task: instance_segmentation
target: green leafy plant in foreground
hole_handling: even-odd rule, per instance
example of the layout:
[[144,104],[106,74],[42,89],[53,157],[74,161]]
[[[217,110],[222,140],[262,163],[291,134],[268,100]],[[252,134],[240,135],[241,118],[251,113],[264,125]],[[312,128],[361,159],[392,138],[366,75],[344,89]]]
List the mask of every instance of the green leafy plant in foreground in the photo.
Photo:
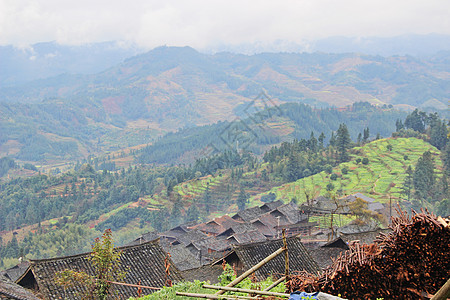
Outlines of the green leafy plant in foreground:
[[[206,282],[196,280],[193,282],[182,282],[170,287],[164,287],[159,291],[141,298],[130,298],[130,300],[162,300],[177,299],[184,300],[193,299],[189,297],[176,296],[176,292],[182,292],[204,294],[214,294],[216,290],[201,288]],[[263,290],[274,282],[271,276],[262,282],[253,282],[251,276],[245,279],[237,285],[235,287],[241,288]],[[236,275],[232,267],[227,264],[222,274],[218,277],[219,283],[218,285],[222,286],[226,285],[236,278]],[[285,285],[282,283],[270,291],[285,293]],[[241,293],[228,292],[224,294],[243,295],[248,295]]]
[[55,273],[55,282],[65,288],[65,290],[72,287],[81,285],[85,287],[85,294],[79,295],[84,299],[103,300],[112,294],[111,281],[121,281],[127,273],[120,271],[120,260],[121,252],[114,249],[114,244],[111,229],[106,229],[101,239],[97,237],[94,241],[91,254],[88,258],[94,269],[94,275],[91,275],[84,272],[78,272],[66,269],[66,270]]

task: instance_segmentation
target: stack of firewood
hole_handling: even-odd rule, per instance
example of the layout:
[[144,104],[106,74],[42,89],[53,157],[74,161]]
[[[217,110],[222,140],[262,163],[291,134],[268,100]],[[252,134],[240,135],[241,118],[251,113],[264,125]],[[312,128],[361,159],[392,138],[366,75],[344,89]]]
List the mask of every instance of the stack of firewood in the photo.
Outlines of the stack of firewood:
[[393,231],[388,234],[381,234],[373,244],[365,245],[351,242],[349,250],[340,254],[330,267],[320,275],[313,275],[302,272],[292,276],[287,285],[288,292],[299,290],[311,292],[316,291],[321,291],[351,299],[422,299],[437,292],[442,285],[450,278],[450,221],[425,212],[419,213],[414,212],[411,218],[405,212],[399,211],[399,217],[393,218],[390,227]]

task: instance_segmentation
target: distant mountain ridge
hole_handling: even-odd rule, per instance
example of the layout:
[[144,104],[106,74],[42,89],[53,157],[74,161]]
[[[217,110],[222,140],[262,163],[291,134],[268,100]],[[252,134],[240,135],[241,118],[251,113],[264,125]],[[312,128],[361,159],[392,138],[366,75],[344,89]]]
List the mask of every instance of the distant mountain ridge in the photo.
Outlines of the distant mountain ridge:
[[26,85],[0,89],[0,123],[5,133],[0,139],[0,155],[16,155],[27,141],[26,135],[39,139],[43,155],[55,143],[76,153],[86,155],[95,151],[135,145],[150,142],[159,135],[182,128],[209,124],[242,116],[244,110],[263,90],[270,98],[271,106],[289,102],[304,103],[318,107],[343,107],[362,100],[377,105],[391,104],[395,107],[410,108],[429,105],[436,109],[446,109],[450,93],[450,53],[443,53],[429,58],[368,56],[359,54],[293,53],[265,53],[249,56],[240,54],[220,53],[213,55],[203,54],[189,47],[159,47],[146,53],[127,59],[123,62],[100,73],[87,75],[64,75],[32,82]]
[[91,74],[100,72],[121,62],[125,59],[143,51],[135,46],[123,45],[116,42],[105,42],[81,45],[77,46],[61,45],[55,42],[42,42],[23,48],[19,48],[11,46],[0,46],[0,59],[1,63],[0,74],[0,87],[20,85],[33,80],[46,78],[56,76],[63,74]]

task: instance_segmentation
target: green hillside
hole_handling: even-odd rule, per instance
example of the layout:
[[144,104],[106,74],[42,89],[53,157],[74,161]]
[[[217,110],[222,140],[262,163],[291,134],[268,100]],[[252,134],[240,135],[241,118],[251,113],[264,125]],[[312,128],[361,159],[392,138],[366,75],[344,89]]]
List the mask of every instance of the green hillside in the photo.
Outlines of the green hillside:
[[[300,203],[306,202],[306,197],[304,191],[316,197],[320,195],[325,195],[328,193],[326,186],[331,182],[334,186],[334,192],[338,192],[342,195],[360,192],[377,200],[383,203],[389,202],[389,198],[394,199],[401,199],[400,188],[405,179],[407,166],[414,166],[417,162],[418,158],[426,151],[431,151],[434,159],[437,166],[442,166],[439,150],[422,140],[414,138],[389,138],[377,140],[367,144],[362,147],[357,147],[352,150],[351,161],[340,164],[333,168],[332,174],[338,174],[337,180],[330,180],[330,175],[324,171],[309,177],[301,179],[295,182],[284,184],[269,191],[261,195],[256,195],[252,197],[252,203],[257,204],[262,195],[270,193],[275,193],[278,199],[282,199],[286,202],[295,197]],[[368,158],[369,162],[366,166],[362,162],[356,163],[357,158]],[[343,168],[348,170],[347,174],[342,173]],[[388,145],[392,145],[392,150],[388,150]]]

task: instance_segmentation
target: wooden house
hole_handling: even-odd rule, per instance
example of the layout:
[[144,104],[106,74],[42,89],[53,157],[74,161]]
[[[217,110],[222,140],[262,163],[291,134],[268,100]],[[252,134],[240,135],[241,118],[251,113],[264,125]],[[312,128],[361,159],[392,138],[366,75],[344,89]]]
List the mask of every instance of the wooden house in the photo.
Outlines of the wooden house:
[[[87,292],[86,287],[81,283],[73,288],[64,288],[55,283],[55,274],[60,271],[66,270],[81,271],[91,275],[94,275],[94,269],[89,259],[90,253],[48,259],[36,260],[32,260],[28,269],[17,283],[22,286],[32,288],[43,295],[44,299],[78,299]],[[130,284],[140,284],[145,286],[158,287],[163,287],[166,283],[166,279],[176,282],[182,281],[182,277],[180,272],[174,265],[172,261],[168,257],[170,275],[166,277],[165,266],[166,253],[160,247],[158,239],[138,245],[121,247],[116,249],[122,252],[120,260],[120,270],[126,272],[126,275],[122,282]],[[138,288],[129,286],[117,285],[112,285],[112,290],[116,292],[119,299],[125,299],[138,296]],[[142,289],[142,295],[151,294],[154,290],[148,289]]]

